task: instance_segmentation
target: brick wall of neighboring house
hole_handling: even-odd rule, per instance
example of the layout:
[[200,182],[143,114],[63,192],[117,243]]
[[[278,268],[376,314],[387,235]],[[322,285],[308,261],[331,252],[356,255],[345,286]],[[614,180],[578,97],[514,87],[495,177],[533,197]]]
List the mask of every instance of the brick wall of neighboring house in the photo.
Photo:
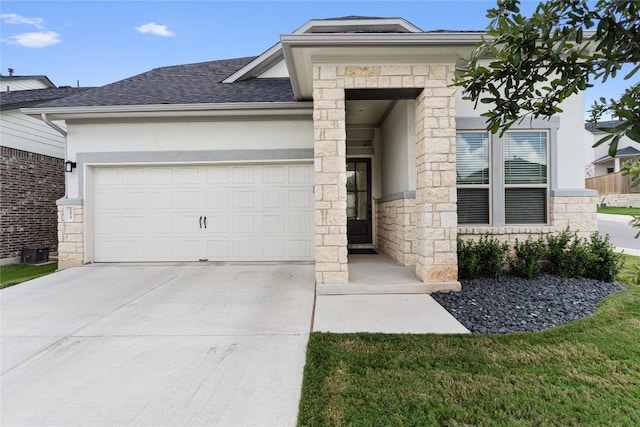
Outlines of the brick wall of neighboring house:
[[28,245],[44,245],[49,247],[51,252],[57,252],[57,210],[56,201],[64,196],[65,191],[64,176],[64,160],[8,147],[0,146],[0,259],[20,257],[22,248]]

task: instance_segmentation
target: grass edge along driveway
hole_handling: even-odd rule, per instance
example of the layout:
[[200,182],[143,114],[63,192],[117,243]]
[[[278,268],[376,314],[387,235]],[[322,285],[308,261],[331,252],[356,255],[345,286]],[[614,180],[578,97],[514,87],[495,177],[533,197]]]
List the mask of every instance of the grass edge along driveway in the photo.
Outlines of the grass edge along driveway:
[[55,272],[57,270],[58,262],[53,262],[42,265],[35,265],[15,264],[0,266],[0,289],[2,289]]
[[544,425],[640,425],[640,290],[640,286],[629,285],[628,289],[608,297],[594,315],[555,329],[497,336],[467,335],[444,336],[426,335],[344,334],[313,333],[309,340],[298,422],[300,426],[472,425],[476,426],[495,425],[523,426]]

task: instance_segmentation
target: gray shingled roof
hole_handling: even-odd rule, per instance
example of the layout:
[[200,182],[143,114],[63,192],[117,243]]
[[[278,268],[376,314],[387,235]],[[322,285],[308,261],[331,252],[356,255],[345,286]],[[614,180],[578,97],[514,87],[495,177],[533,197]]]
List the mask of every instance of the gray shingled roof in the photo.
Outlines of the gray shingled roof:
[[221,103],[265,102],[296,102],[289,79],[253,79],[231,83],[221,83],[224,79],[254,59],[255,57],[242,58],[164,67],[155,69],[102,87],[92,89],[79,94],[39,105],[39,107],[74,107],[97,106],[137,105]]
[[585,129],[590,132],[594,134],[600,134],[605,133],[605,132],[597,128],[612,128],[617,126],[621,124],[623,122],[619,120],[614,120],[612,121],[604,121],[598,122],[597,126],[591,123],[585,123]]
[[37,89],[0,92],[0,110],[5,111],[27,107],[32,107],[45,102],[77,94],[91,88],[83,88],[63,87],[57,88],[52,88]]
[[[631,157],[640,156],[640,151],[633,147],[629,146],[618,150],[616,153],[616,157],[620,158],[623,157]],[[608,160],[613,158],[612,157],[608,155],[606,155],[594,161],[594,163],[600,162],[604,160]]]

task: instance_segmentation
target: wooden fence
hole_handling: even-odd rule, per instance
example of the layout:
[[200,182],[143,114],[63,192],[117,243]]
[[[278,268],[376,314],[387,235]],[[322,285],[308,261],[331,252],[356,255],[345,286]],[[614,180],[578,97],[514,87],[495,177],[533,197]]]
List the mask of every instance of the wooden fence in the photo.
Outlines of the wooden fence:
[[585,179],[585,188],[590,189],[597,190],[600,195],[602,195],[640,193],[640,186],[632,187],[631,184],[631,179],[629,175],[623,176],[621,172],[617,172],[595,177]]

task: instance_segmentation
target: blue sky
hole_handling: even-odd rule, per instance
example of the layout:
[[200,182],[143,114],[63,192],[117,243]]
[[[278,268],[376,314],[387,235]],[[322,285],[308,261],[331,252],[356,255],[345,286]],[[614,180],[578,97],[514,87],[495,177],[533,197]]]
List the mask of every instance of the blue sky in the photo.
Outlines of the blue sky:
[[[451,30],[484,30],[487,24],[486,10],[496,4],[495,0],[331,1],[215,1],[211,0],[171,1],[144,0],[134,1],[61,1],[3,0],[0,4],[1,23],[0,70],[5,76],[8,68],[13,68],[16,75],[46,75],[57,85],[100,86],[162,66],[258,55],[277,43],[281,33],[290,33],[311,19],[353,15],[388,17],[402,17],[424,30],[446,29]],[[617,96],[629,85],[620,78],[588,91],[586,105],[601,96]],[[524,0],[523,13],[534,9],[538,2]]]

